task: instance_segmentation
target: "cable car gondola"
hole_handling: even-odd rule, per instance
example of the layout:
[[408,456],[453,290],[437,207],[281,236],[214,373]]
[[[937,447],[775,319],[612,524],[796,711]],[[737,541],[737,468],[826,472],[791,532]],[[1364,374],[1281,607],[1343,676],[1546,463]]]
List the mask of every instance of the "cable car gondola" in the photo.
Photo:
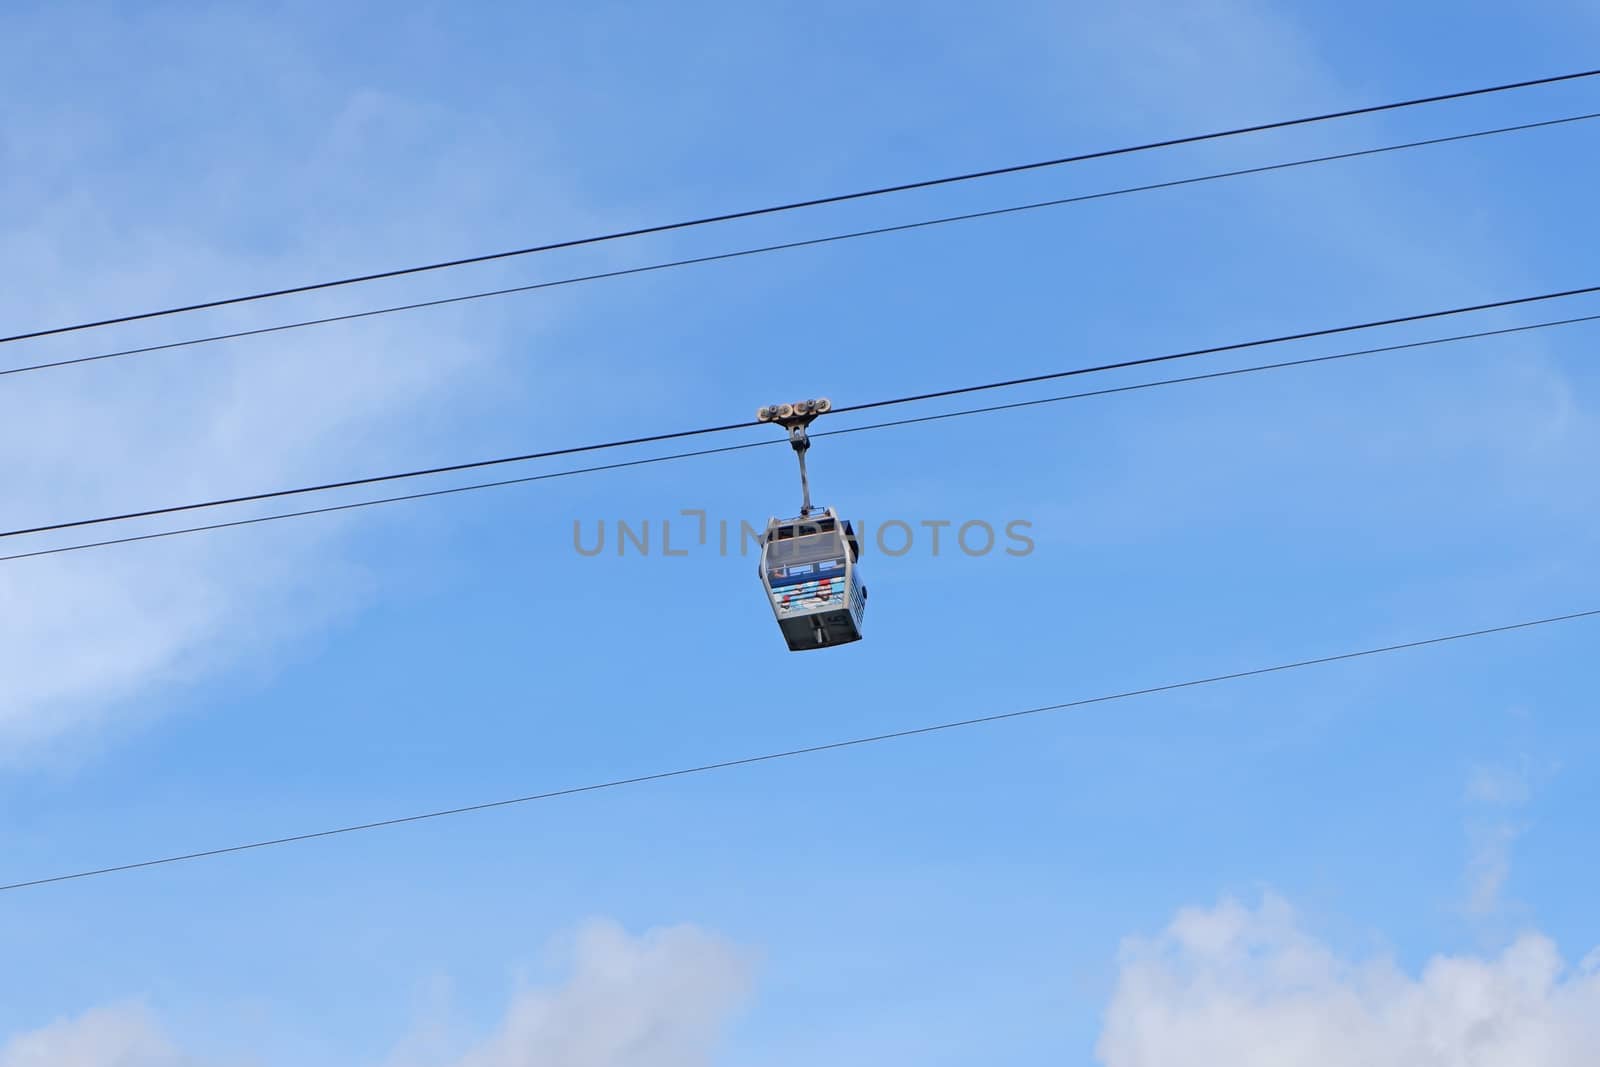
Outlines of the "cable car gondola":
[[859,575],[860,541],[851,523],[830,507],[812,508],[804,456],[810,445],[806,430],[811,421],[832,408],[826,398],[759,408],[757,420],[785,426],[799,461],[803,501],[798,518],[770,518],[763,538],[759,574],[786,643],[793,652],[860,641],[867,590]]

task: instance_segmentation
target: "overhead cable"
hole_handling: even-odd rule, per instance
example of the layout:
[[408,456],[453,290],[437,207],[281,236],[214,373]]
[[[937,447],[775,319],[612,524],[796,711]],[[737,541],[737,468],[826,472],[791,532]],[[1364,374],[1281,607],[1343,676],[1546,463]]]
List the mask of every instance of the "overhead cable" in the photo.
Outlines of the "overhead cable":
[[[378,484],[639,445],[717,434],[750,427],[750,421],[645,435],[593,444],[553,449],[384,474],[363,476],[292,488],[249,493],[192,503],[154,507],[92,518],[62,521],[0,531],[0,539],[31,535]],[[1161,363],[1490,310],[1514,307],[1600,292],[1600,286],[1589,286],[1297,332],[1257,339],[964,386],[833,408],[836,413],[863,411]]]
[[[448,496],[477,491],[765,447],[788,444],[786,439],[770,439],[611,463],[352,502],[17,553],[0,556],[0,563],[286,520],[356,510],[379,505]],[[995,413],[1071,401],[1317,364],[1575,324],[1600,321],[1600,314],[1596,314],[1324,355],[1054,396],[812,432],[809,437],[816,438],[907,426],[980,414]]]
[[370,309],[84,355],[67,357],[1,369],[0,377],[82,365],[433,308],[776,253],[886,235],[905,233],[951,224],[990,219],[1051,208],[1359,158],[1600,119],[1600,111],[1564,117],[1231,170],[907,222],[641,265]]
[[1600,616],[1598,608],[1264,666],[1022,709],[759,754],[478,803],[214,848],[0,884],[0,892],[10,891],[351,834],[366,831],[684,777],[984,725],[989,725],[1099,704],[1205,686],[1506,633]]
[[209,300],[45,328],[0,337],[0,344],[58,335],[229,306],[496,261],[736,221],[1039,170],[1072,164],[1319,123],[1592,78],[1600,74],[1597,68],[1329,112],[1285,120],[1279,120],[1012,165],[1007,165],[782,203],[500,251]]

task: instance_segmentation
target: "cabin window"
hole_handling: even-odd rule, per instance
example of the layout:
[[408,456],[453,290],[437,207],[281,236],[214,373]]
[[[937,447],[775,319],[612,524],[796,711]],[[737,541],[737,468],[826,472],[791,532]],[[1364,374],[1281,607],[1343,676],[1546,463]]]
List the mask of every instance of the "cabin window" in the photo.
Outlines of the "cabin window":
[[845,574],[845,547],[837,532],[797,537],[769,544],[766,554],[768,580],[773,586],[795,584],[826,578],[843,578]]
[[832,533],[836,528],[836,523],[834,519],[829,518],[811,522],[807,521],[796,525],[781,526],[770,532],[767,539],[769,543],[793,539],[798,536],[803,537]]

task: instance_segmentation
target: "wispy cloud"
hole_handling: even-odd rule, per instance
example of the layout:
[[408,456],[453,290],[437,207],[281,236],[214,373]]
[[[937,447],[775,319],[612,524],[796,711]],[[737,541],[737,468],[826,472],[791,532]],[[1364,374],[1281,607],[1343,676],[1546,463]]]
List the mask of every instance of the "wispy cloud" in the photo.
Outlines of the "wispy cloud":
[[1487,918],[1500,912],[1505,906],[1505,889],[1511,873],[1514,846],[1526,828],[1525,810],[1533,798],[1535,786],[1533,763],[1524,758],[1513,764],[1484,765],[1473,768],[1468,777],[1464,797],[1467,807],[1466,832],[1468,844],[1466,912],[1476,918]]
[[[402,262],[430,248],[458,250],[489,225],[507,190],[539,183],[483,119],[365,85],[342,68],[322,69],[306,43],[284,40],[269,16],[213,15],[202,32],[253,45],[241,51],[200,48],[184,12],[130,11],[98,17],[92,33],[56,34],[51,49],[19,49],[0,84],[40,103],[0,129],[0,158],[29,164],[0,167],[0,257],[14,266],[0,292],[0,321],[19,330]],[[366,472],[445,451],[440,442],[461,427],[444,413],[496,365],[499,318],[493,308],[334,327],[0,380],[0,525],[9,528]],[[115,715],[152,714],[150,698],[241,661],[266,669],[284,644],[306,639],[361,602],[366,575],[337,549],[350,521],[337,519],[0,564],[0,763],[13,762]],[[356,298],[337,296],[5,347],[3,366],[273,322]],[[83,72],[121,68],[131,40],[143,43],[151,76],[118,93]],[[118,120],[124,113],[162,116],[159,139],[131,138]],[[8,540],[8,552],[94,537]],[[19,43],[29,38],[25,18],[9,25]]]
[[497,1033],[456,1062],[456,1067],[515,1067],[532,1062],[557,1067],[696,1067],[709,1062],[728,1016],[743,997],[748,983],[747,965],[727,944],[694,927],[674,927],[633,939],[613,923],[595,923],[582,930],[577,940],[573,976],[561,988],[524,990],[514,998]]
[[35,1031],[17,1036],[0,1046],[0,1067],[196,1067],[193,1062],[180,1054],[141,1004],[128,1003],[94,1009],[75,1017],[61,1019]]
[[[495,1032],[463,1049],[449,1050],[451,1028],[431,1017],[385,1061],[392,1067],[700,1067],[710,1063],[729,1020],[748,993],[752,973],[745,955],[722,939],[700,928],[685,925],[656,929],[634,937],[611,921],[595,921],[581,928],[572,945],[569,977],[560,985],[524,989],[513,996]],[[143,1005],[131,1003],[98,1008],[15,1037],[0,1046],[0,1067],[221,1067],[221,1061],[204,1059],[178,1046]],[[236,1035],[239,1047],[249,1047],[249,1035]]]
[[[1143,423],[1118,446],[1118,464],[1084,472],[1068,510],[1041,513],[1040,524],[1068,529],[1085,544],[1123,545],[1131,529],[1148,538],[1233,522],[1281,483],[1297,488],[1273,503],[1275,522],[1303,521],[1328,534],[1348,527],[1365,539],[1376,522],[1404,534],[1393,542],[1401,551],[1469,529],[1530,547],[1559,527],[1575,547],[1589,544],[1600,499],[1580,465],[1600,442],[1600,420],[1569,372],[1592,325],[1261,376],[1221,388],[1186,385],[1156,427]],[[1157,338],[1125,352],[1174,350],[1213,329],[1219,303],[1237,324],[1208,336],[1217,342],[1469,302],[1473,297],[1557,289],[1561,269],[1496,170],[1474,165],[1483,155],[1516,161],[1526,149],[1509,141],[1336,165],[1140,202],[1159,218],[1171,218],[1233,285],[1184,276],[1193,260],[1150,268],[1149,288],[1178,298],[1132,334]],[[1292,10],[1248,0],[1197,6],[1165,0],[1133,0],[1055,15],[1062,97],[1082,123],[1102,120],[1114,128],[1082,142],[1107,144],[1308,113],[1352,103],[1397,98],[1407,91],[1359,83]],[[1127,163],[1166,176],[1221,161],[1268,160],[1381,143],[1401,131],[1459,132],[1483,113],[1463,108],[1382,117],[1194,148]],[[1486,562],[1441,591],[1481,610],[1555,584],[1553,575],[1582,568],[1583,548]],[[1295,348],[1294,355],[1311,355],[1464,331],[1463,321]],[[1078,45],[1086,38],[1120,43],[1086,58]],[[1471,329],[1510,324],[1510,314],[1476,317]],[[1539,143],[1579,156],[1581,139]]]
[[1466,907],[1470,914],[1482,917],[1493,914],[1502,906],[1504,889],[1510,874],[1512,848],[1523,829],[1519,826],[1504,818],[1470,824],[1468,830],[1470,850],[1467,868],[1468,892]]

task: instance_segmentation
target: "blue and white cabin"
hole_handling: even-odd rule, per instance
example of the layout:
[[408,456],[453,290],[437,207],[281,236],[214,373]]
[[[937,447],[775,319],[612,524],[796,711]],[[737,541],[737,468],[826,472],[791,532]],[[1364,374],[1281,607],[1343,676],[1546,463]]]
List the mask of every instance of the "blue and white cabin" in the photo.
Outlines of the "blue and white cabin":
[[768,520],[759,571],[789,650],[800,651],[859,641],[867,592],[858,572],[859,540],[849,521],[840,519],[832,508],[821,508],[806,517]]

